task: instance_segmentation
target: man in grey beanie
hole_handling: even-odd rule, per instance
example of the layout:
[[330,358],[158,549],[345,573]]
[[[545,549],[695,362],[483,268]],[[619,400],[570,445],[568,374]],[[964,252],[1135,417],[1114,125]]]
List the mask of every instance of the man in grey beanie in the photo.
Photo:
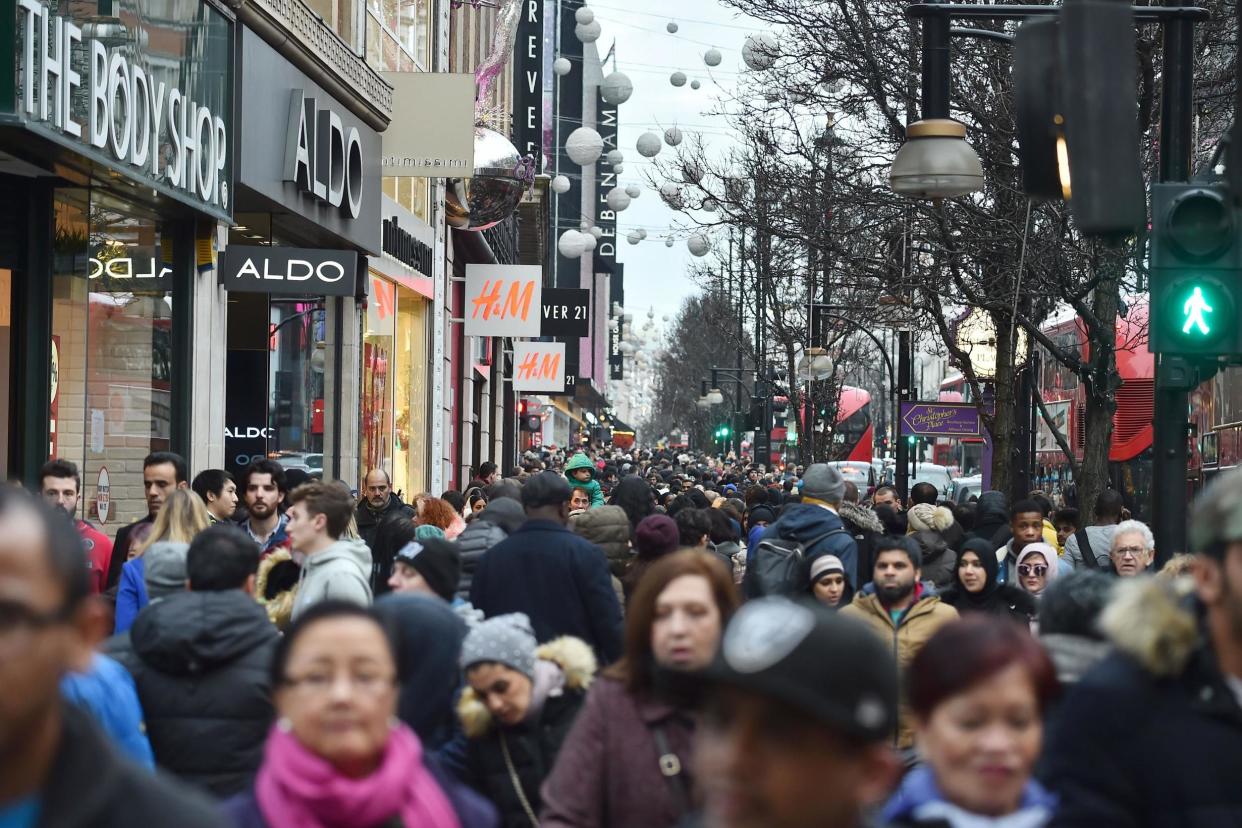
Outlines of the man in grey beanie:
[[857,545],[838,514],[845,491],[845,481],[841,473],[833,464],[816,463],[807,468],[801,482],[802,503],[788,505],[783,508],[778,519],[770,525],[760,540],[769,539],[792,540],[802,545],[809,576],[809,566],[813,560],[827,553],[841,559],[847,580],[855,591],[859,587]]

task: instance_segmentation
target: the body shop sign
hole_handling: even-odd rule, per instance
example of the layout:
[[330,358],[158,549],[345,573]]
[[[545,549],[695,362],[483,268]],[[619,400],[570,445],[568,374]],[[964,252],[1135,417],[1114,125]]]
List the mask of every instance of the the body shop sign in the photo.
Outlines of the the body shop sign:
[[233,60],[231,22],[210,6],[184,0],[160,3],[159,8],[147,8],[148,0],[119,0],[116,17],[78,20],[39,0],[16,0],[15,89],[0,91],[0,97],[27,126],[165,194],[225,217],[229,215],[232,174],[231,131]]

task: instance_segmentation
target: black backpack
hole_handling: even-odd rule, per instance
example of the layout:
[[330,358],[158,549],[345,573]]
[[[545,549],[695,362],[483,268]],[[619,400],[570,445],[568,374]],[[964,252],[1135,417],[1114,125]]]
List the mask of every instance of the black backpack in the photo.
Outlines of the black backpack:
[[802,594],[807,589],[809,576],[806,557],[807,550],[829,537],[838,534],[851,535],[845,528],[837,528],[815,537],[805,543],[778,537],[762,539],[757,545],[743,580],[743,589],[747,599],[772,595],[791,596]]

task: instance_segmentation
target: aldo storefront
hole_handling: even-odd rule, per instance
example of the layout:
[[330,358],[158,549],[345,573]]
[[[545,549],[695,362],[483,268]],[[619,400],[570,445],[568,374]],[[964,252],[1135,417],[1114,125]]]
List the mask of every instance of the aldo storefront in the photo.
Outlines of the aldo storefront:
[[10,71],[0,72],[0,278],[0,434],[0,469],[31,484],[49,455],[77,462],[82,474],[81,516],[97,520],[107,532],[146,513],[141,480],[141,458],[158,449],[188,454],[195,281],[211,277],[199,271],[195,242],[232,217],[234,168],[234,18],[226,6],[200,0],[104,0],[81,2],[16,0],[0,8],[0,60]]
[[227,350],[224,438],[224,467],[238,473],[253,459],[266,456],[316,477],[352,479],[358,461],[363,303],[368,288],[367,257],[381,250],[380,139],[374,116],[367,118],[361,100],[341,100],[299,69],[248,27],[240,35],[239,134],[246,135],[239,159],[234,224],[219,258],[218,277],[227,294]]

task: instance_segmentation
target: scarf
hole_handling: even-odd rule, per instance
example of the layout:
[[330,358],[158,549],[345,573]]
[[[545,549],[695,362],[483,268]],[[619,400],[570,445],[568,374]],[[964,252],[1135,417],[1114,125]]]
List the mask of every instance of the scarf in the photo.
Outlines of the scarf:
[[1047,825],[1055,811],[1057,798],[1032,779],[1026,783],[1017,811],[998,817],[987,817],[969,812],[947,801],[939,789],[932,771],[925,765],[908,773],[898,790],[884,808],[882,816],[885,823],[913,819],[922,822],[942,822],[952,828],[1042,828]]
[[293,735],[274,727],[269,731],[263,764],[258,774],[255,787],[259,809],[270,828],[370,828],[397,817],[409,828],[460,828],[458,819],[446,795],[422,762],[422,746],[412,731],[403,724],[391,730],[379,768],[365,778],[353,779],[341,775],[325,760],[313,754],[299,743]]

